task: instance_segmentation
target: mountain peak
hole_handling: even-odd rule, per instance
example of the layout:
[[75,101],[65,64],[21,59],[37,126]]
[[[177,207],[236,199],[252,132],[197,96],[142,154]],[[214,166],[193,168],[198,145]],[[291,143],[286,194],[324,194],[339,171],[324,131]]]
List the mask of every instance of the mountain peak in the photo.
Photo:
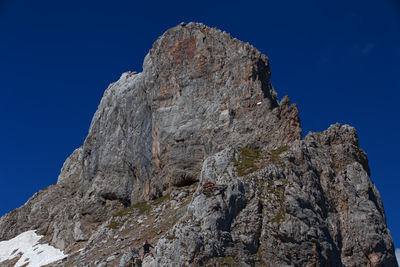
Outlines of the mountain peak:
[[[95,257],[99,266],[124,265],[132,259],[141,260],[137,250],[131,250],[130,246],[141,247],[142,240],[148,240],[155,246],[153,259],[143,261],[160,266],[224,266],[228,264],[239,266],[305,266],[309,265],[338,266],[397,266],[391,237],[386,225],[383,207],[379,193],[370,179],[366,154],[359,146],[355,128],[337,123],[321,133],[310,133],[303,140],[297,106],[291,105],[287,95],[279,103],[277,94],[270,82],[270,69],[268,58],[250,44],[242,42],[219,30],[199,23],[182,23],[166,31],[157,39],[144,61],[142,73],[127,72],[107,88],[90,125],[89,133],[83,145],[74,151],[64,164],[57,183],[37,193],[22,207],[0,218],[0,240],[7,240],[30,230],[35,230],[43,236],[42,240],[62,250],[67,257],[53,264],[59,266],[90,265]],[[7,260],[14,259],[9,254]]]

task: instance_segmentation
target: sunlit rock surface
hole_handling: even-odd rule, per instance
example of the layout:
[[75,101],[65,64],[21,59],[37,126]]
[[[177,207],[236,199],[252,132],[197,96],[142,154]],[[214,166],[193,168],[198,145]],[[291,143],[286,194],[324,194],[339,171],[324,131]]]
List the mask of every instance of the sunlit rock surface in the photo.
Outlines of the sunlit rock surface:
[[126,72],[107,88],[91,123],[88,135],[83,145],[74,151],[64,164],[57,183],[37,193],[23,206],[0,218],[0,240],[9,240],[26,231],[35,230],[43,236],[42,240],[63,251],[68,256],[48,266],[125,266],[132,261],[139,262],[143,241],[148,240],[153,246],[154,259],[147,257],[142,266],[397,266],[392,238],[388,229],[380,196],[370,178],[367,156],[359,146],[356,131],[352,126],[335,124],[321,133],[310,133],[303,139],[296,105],[291,105],[287,95],[280,100],[270,81],[270,69],[268,58],[251,45],[240,41],[217,29],[196,23],[183,23],[165,32],[158,38],[144,60],[142,73]]

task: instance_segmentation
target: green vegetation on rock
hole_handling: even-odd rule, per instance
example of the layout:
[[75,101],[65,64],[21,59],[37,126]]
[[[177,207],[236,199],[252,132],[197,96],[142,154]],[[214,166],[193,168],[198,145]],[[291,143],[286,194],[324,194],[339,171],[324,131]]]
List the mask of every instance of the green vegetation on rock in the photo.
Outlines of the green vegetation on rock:
[[238,262],[232,257],[215,257],[213,258],[209,258],[211,259],[207,260],[205,265],[208,266],[240,266]]
[[120,226],[121,225],[117,222],[113,220],[109,223],[108,228],[113,229],[114,229],[114,230],[119,228]]
[[138,210],[138,214],[140,215],[144,214],[148,215],[150,212],[151,208],[150,204],[146,201],[142,202],[139,202],[133,205],[132,207],[133,209],[137,209]]
[[219,257],[218,259],[217,257],[217,262],[219,266],[238,266],[238,264],[234,258],[230,257]]
[[244,176],[249,174],[255,171],[260,168],[255,164],[261,159],[262,153],[262,151],[258,149],[246,148],[239,148],[239,155],[238,159],[234,159],[233,161],[234,165],[235,166],[239,176]]
[[117,213],[116,214],[115,216],[122,217],[127,215],[132,214],[134,209],[133,206],[129,206],[127,207],[126,207],[121,210]]
[[134,214],[136,210],[138,215],[143,215],[141,214],[149,215],[151,209],[151,205],[147,202],[139,202],[131,206],[126,207],[117,212],[113,217],[113,218],[110,223],[109,222],[108,228],[114,229],[118,229],[119,228],[126,222],[127,218],[126,216],[130,215],[134,215]]
[[278,225],[285,219],[286,213],[285,204],[284,206],[285,198],[285,193],[286,185],[288,184],[287,180],[282,179],[278,179],[284,184],[275,188],[274,186],[274,182],[270,181],[268,181],[268,193],[271,193],[275,195],[279,200],[279,208],[277,213],[272,221],[278,223]]
[[289,149],[289,146],[283,146],[281,147],[280,147],[270,151],[270,161],[275,164],[281,164],[282,162],[280,156],[281,154]]
[[152,204],[154,205],[158,205],[162,203],[166,200],[168,199],[169,201],[170,197],[170,194],[168,194],[163,196],[162,196],[154,200],[153,200]]

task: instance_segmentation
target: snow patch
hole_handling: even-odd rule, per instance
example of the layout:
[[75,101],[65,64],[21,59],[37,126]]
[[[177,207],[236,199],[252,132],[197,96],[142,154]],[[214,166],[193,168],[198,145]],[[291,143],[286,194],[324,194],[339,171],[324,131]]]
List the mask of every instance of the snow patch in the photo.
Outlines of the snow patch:
[[400,263],[400,248],[397,248],[395,251],[395,255],[398,263]]
[[38,241],[44,236],[37,235],[35,230],[31,230],[21,234],[17,236],[12,239],[5,241],[0,241],[0,263],[6,260],[14,259],[15,258],[21,256],[21,257],[15,265],[15,267],[22,266],[28,263],[27,267],[36,267],[45,265],[50,263],[64,258],[67,256],[62,251],[47,244],[39,244]]

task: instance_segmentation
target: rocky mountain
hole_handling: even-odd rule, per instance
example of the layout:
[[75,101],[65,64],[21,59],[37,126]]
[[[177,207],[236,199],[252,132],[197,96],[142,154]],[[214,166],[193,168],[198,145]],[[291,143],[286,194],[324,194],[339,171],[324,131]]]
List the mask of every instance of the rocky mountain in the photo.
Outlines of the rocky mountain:
[[[182,24],[170,29],[157,39],[144,61],[142,73],[125,72],[119,80],[108,87],[94,116],[85,142],[65,162],[56,184],[38,192],[23,206],[0,218],[0,240],[10,240],[30,230],[43,236],[40,243],[47,243],[62,251],[67,256],[46,266],[127,266],[134,256],[137,263],[141,262],[139,250],[146,239],[155,247],[153,257],[144,258],[143,266],[397,266],[392,238],[386,224],[385,214],[379,193],[371,181],[366,153],[359,146],[356,130],[352,126],[335,124],[322,132],[309,134],[303,139],[296,105],[291,105],[287,95],[279,101],[271,82],[268,58],[251,45],[231,37],[228,33],[196,23]],[[1,259],[3,266],[13,266],[24,256],[17,250]],[[24,257],[24,264],[30,266],[29,258]]]

